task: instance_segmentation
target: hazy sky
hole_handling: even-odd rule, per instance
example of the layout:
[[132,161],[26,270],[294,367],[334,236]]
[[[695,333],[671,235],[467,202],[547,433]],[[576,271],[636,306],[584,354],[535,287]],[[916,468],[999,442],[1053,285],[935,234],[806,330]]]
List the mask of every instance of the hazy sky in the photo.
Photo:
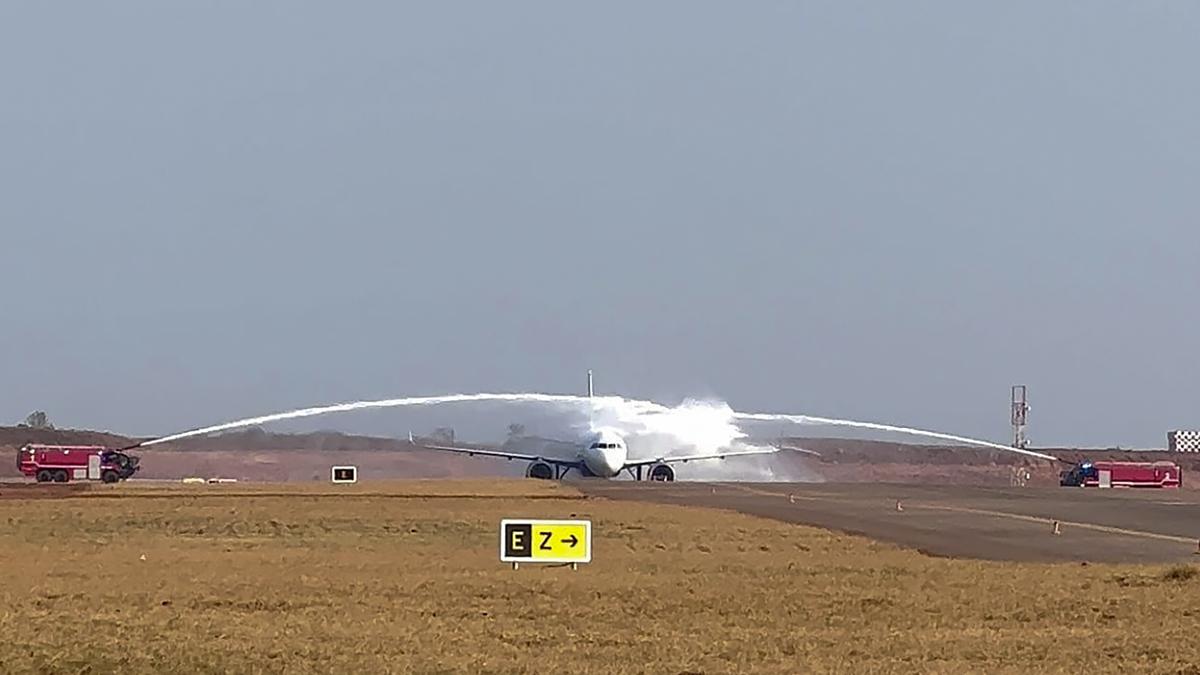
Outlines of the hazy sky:
[[591,366],[603,391],[670,400],[698,394],[721,396],[737,409],[798,412],[897,422],[1006,441],[1010,384],[1030,385],[1032,442],[1161,445],[1167,428],[1200,426],[1196,324],[1200,302],[1200,4],[1189,2],[658,2],[652,3],[114,2],[0,3],[0,243],[6,274],[0,342],[0,422],[14,422],[39,407],[60,424],[153,434],[298,406],[351,399],[480,390],[578,391]]

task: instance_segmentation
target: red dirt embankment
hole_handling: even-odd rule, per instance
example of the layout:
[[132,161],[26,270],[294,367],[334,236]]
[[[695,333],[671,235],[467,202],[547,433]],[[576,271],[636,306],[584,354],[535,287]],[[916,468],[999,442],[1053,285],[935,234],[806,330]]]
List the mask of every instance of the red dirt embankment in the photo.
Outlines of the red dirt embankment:
[[0,446],[16,448],[29,443],[57,445],[101,445],[109,447],[124,447],[136,443],[140,440],[109,432],[81,430],[39,429],[20,427],[0,427]]
[[[301,481],[328,480],[331,466],[338,464],[358,465],[362,479],[397,478],[421,478],[524,475],[525,463],[477,457],[469,457],[419,449],[404,440],[349,435],[340,433],[278,434],[252,429],[135,450],[142,457],[140,478],[177,479],[190,476],[233,478],[243,481]],[[1200,472],[1200,456],[1179,453],[1073,449],[1037,449],[1067,461],[1056,463],[998,450],[940,445],[916,445],[892,442],[830,438],[791,438],[783,442],[818,454],[784,453],[771,461],[795,467],[830,482],[870,482],[981,485],[1009,485],[1018,471],[1030,474],[1028,484],[1057,485],[1059,472],[1082,459],[1114,459],[1126,461],[1174,460],[1182,466],[1186,475]],[[106,432],[0,428],[0,478],[19,477],[14,461],[3,460],[4,455],[15,458],[15,449],[26,443],[85,444],[127,447],[141,440]]]
[[[434,478],[523,475],[524,464],[484,458],[474,458],[420,449],[405,440],[356,436],[326,432],[306,434],[275,434],[253,430],[187,440],[182,442],[132,450],[132,454],[140,455],[142,469],[136,477],[143,479],[177,479],[190,476],[232,478],[244,481],[328,481],[331,467],[342,464],[359,466],[361,478]],[[0,478],[20,477],[15,461],[16,449],[27,443],[128,447],[141,440],[104,432],[0,428]]]

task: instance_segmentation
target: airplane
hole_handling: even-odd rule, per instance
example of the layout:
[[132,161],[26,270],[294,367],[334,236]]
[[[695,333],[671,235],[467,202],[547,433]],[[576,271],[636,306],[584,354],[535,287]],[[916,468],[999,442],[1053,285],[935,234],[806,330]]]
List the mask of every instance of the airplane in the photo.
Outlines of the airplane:
[[[573,470],[581,476],[591,478],[612,478],[624,471],[635,480],[670,482],[676,480],[673,464],[740,456],[774,454],[777,448],[764,448],[704,454],[676,456],[662,456],[651,459],[631,461],[628,456],[628,446],[622,434],[616,429],[601,427],[591,429],[583,438],[576,442],[577,456],[569,459],[485,449],[420,443],[409,433],[409,442],[426,449],[458,453],[470,456],[496,457],[530,462],[525,477],[544,480],[560,480]],[[587,397],[594,397],[592,371],[588,370]]]

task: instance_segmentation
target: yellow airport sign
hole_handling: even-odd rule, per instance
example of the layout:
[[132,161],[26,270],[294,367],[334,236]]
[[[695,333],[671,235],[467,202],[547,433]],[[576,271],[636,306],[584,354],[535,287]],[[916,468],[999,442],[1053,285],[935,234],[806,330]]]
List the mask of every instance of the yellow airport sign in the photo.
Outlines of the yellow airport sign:
[[587,520],[502,519],[500,530],[500,561],[508,563],[589,563],[591,559],[591,522]]

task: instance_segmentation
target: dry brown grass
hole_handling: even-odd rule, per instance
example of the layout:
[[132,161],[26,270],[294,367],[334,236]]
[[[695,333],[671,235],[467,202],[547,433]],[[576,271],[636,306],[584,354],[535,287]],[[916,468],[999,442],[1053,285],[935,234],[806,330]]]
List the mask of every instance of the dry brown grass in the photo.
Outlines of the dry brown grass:
[[[521,499],[518,495],[575,494],[567,488],[518,482],[360,485],[344,494],[325,489],[283,496],[291,487],[174,490],[126,500],[90,496],[63,500],[0,501],[0,553],[6,582],[0,588],[0,670],[7,672],[362,672],[433,673],[586,672],[718,673],[867,672],[1199,672],[1200,650],[1194,634],[1200,612],[1200,578],[1168,567],[1003,564],[933,559],[866,540],[724,512],[590,500]],[[573,514],[594,519],[595,562],[578,570],[523,567],[515,572],[497,562],[500,517],[565,517]],[[393,495],[423,493],[480,494],[476,498],[404,499]]]

